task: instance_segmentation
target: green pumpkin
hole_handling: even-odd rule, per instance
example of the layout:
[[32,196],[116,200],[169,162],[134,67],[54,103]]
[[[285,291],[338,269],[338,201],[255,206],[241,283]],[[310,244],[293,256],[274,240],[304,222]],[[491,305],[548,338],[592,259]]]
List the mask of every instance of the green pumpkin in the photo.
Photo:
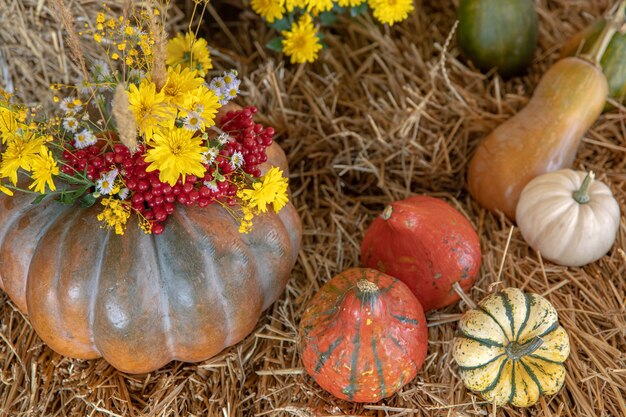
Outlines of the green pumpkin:
[[[600,61],[600,65],[607,79],[609,86],[609,94],[611,98],[620,103],[624,103],[626,96],[626,34],[622,34],[617,32],[610,41],[607,48]],[[571,38],[563,47],[561,53],[562,57],[588,54],[608,22],[604,19],[598,19],[591,25]],[[608,101],[605,110],[614,108]]]
[[458,46],[465,57],[472,61],[481,71],[486,71],[496,68],[499,74],[505,78],[520,73],[530,65],[537,45],[538,35],[538,17],[531,0],[461,0],[457,13],[459,23],[457,37]]

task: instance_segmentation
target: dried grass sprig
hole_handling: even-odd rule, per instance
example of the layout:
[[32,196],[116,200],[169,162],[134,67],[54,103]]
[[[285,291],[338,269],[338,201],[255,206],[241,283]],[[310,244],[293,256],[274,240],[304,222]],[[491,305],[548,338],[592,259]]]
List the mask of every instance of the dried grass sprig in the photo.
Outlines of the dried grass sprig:
[[76,22],[72,13],[66,5],[64,0],[52,0],[53,6],[57,19],[62,25],[67,34],[67,39],[70,49],[70,54],[71,56],[79,66],[82,73],[87,80],[89,76],[85,61],[85,57],[81,47],[79,37],[75,26]]
[[157,16],[154,12],[149,21],[149,28],[153,35],[155,43],[152,48],[153,56],[153,62],[151,72],[153,82],[155,83],[157,92],[162,89],[167,81],[166,58],[167,35],[164,27],[162,23],[158,21]]
[[112,114],[117,127],[117,131],[120,141],[130,149],[134,153],[138,146],[136,121],[134,116],[130,109],[128,94],[124,85],[120,83],[117,87],[114,94],[112,102]]

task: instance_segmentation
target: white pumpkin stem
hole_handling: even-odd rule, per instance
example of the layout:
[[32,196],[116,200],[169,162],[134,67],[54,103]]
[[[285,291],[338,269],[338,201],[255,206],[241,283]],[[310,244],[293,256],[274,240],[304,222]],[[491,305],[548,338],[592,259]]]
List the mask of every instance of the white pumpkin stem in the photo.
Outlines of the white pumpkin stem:
[[594,171],[590,171],[584,179],[579,189],[573,193],[574,200],[580,204],[585,204],[589,202],[590,198],[588,192],[589,188],[595,177]]
[[387,220],[390,218],[393,212],[393,207],[390,205],[388,205],[380,215],[382,219]]
[[536,351],[542,345],[544,341],[541,337],[537,336],[528,342],[524,344],[520,345],[516,343],[510,344],[506,349],[508,356],[513,360],[518,360],[522,357],[529,355]]

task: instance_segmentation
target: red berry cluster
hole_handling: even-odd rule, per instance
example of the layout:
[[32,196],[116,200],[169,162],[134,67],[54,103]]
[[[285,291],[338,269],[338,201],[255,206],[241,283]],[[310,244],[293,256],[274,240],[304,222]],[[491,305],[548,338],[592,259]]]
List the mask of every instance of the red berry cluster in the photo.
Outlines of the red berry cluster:
[[[219,128],[230,136],[230,140],[224,144],[213,162],[206,165],[207,170],[203,178],[192,175],[187,175],[184,182],[180,179],[172,186],[159,180],[159,171],[145,171],[149,164],[144,160],[145,148],[142,144],[134,154],[126,146],[119,143],[114,145],[112,150],[104,151],[96,144],[80,150],[66,150],[62,155],[68,165],[62,167],[63,172],[70,175],[80,172],[85,172],[91,181],[96,181],[102,174],[117,168],[121,174],[124,182],[130,193],[130,200],[132,207],[151,223],[151,232],[156,235],[163,233],[163,223],[175,210],[175,202],[188,206],[205,207],[219,199],[232,205],[238,188],[227,179],[236,171],[231,164],[231,158],[236,151],[243,155],[241,170],[257,178],[261,174],[258,165],[267,160],[266,149],[273,141],[274,129],[254,123],[253,116],[257,111],[255,107],[247,107],[242,110],[227,113],[218,123]],[[220,182],[215,180],[224,177]]]

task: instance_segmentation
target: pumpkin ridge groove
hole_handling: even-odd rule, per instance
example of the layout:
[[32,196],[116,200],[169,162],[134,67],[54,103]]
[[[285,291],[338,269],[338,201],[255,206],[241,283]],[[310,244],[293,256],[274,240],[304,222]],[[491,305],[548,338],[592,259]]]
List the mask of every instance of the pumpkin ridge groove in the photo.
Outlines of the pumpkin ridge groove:
[[516,386],[515,379],[516,361],[512,361],[511,368],[511,392],[509,397],[508,402],[511,403],[515,397],[517,389],[516,390]]
[[344,389],[345,393],[346,393],[351,401],[353,400],[356,389],[356,379],[358,356],[360,348],[360,324],[361,320],[359,317],[356,322],[356,326],[357,330],[353,340],[354,350],[352,353],[351,358],[350,381],[348,387]]
[[526,316],[519,329],[517,335],[515,335],[514,340],[517,342],[521,336],[527,324],[530,317],[531,303],[528,293],[524,293],[525,304],[526,308]]
[[[489,364],[494,362],[499,359],[506,354],[504,353],[498,355],[486,362],[482,364],[474,366],[470,366],[468,367],[459,365],[459,368],[464,371],[469,371],[479,369],[484,367]],[[503,364],[507,362],[505,361],[507,360],[503,361]],[[487,390],[488,389],[484,390],[487,391]],[[502,364],[501,367],[503,366]]]
[[326,362],[330,357],[333,351],[338,347],[341,342],[343,338],[343,336],[339,336],[336,340],[332,342],[328,349],[325,352],[321,353],[320,351],[320,359],[314,371],[315,374],[319,373],[325,364]]
[[505,313],[510,324],[511,335],[514,341],[516,336],[515,331],[515,321],[511,301],[507,293],[503,292],[498,294],[502,299],[503,304],[505,308]]
[[538,337],[543,338],[543,337],[557,329],[559,327],[558,316],[557,319],[549,328],[545,330],[542,334],[538,335]]
[[490,347],[497,347],[504,348],[505,346],[499,343],[492,340],[481,338],[480,338],[470,335],[459,329],[459,334],[463,337],[477,342]]
[[532,369],[522,360],[518,361],[524,368],[535,384],[537,385],[540,395],[544,395],[544,392],[540,383],[536,375]]
[[479,304],[478,308],[484,313],[488,316],[499,326],[502,331],[504,336],[508,342],[512,342],[511,341],[508,337],[505,330],[490,312],[489,312],[481,306]]
[[376,339],[373,334],[371,338],[372,345],[372,349],[375,362],[379,379],[379,388],[381,392],[381,398],[385,398],[387,396],[387,392],[384,379],[384,375],[381,361],[376,348]]
[[100,286],[99,287],[101,273],[104,262],[104,256],[110,240],[110,231],[106,231],[97,259],[96,266],[94,270],[96,274],[92,284],[92,295],[89,301],[88,314],[87,320],[89,325],[89,331],[92,342],[96,351],[101,354],[96,342],[94,329],[95,327],[95,312]]
[[170,311],[170,303],[168,295],[168,286],[163,283],[164,278],[162,272],[162,257],[159,251],[159,247],[154,236],[149,236],[149,241],[150,239],[152,249],[157,262],[158,268],[154,268],[159,278],[155,280],[159,288],[159,293],[161,305],[163,309],[161,316],[163,323],[163,336],[164,334],[168,358],[173,359],[178,359],[175,357],[176,353],[172,337],[172,327]]
[[[507,363],[509,359],[504,359],[506,360],[503,360],[501,365],[496,373],[496,377],[494,380],[487,388],[479,392],[484,393],[489,392],[495,388],[500,380],[502,370]],[[499,356],[493,360],[488,362],[483,365],[475,367],[468,368],[467,370],[471,370],[480,368],[484,366],[489,363],[490,363],[499,358]]]
[[408,317],[403,316],[394,314],[391,314],[392,317],[399,321],[403,323],[411,324],[416,326],[419,324],[417,319],[415,319]]
[[554,364],[561,365],[563,365],[563,362],[561,362],[545,358],[539,355],[537,355],[533,353],[527,356],[528,357],[541,360],[547,362]]

